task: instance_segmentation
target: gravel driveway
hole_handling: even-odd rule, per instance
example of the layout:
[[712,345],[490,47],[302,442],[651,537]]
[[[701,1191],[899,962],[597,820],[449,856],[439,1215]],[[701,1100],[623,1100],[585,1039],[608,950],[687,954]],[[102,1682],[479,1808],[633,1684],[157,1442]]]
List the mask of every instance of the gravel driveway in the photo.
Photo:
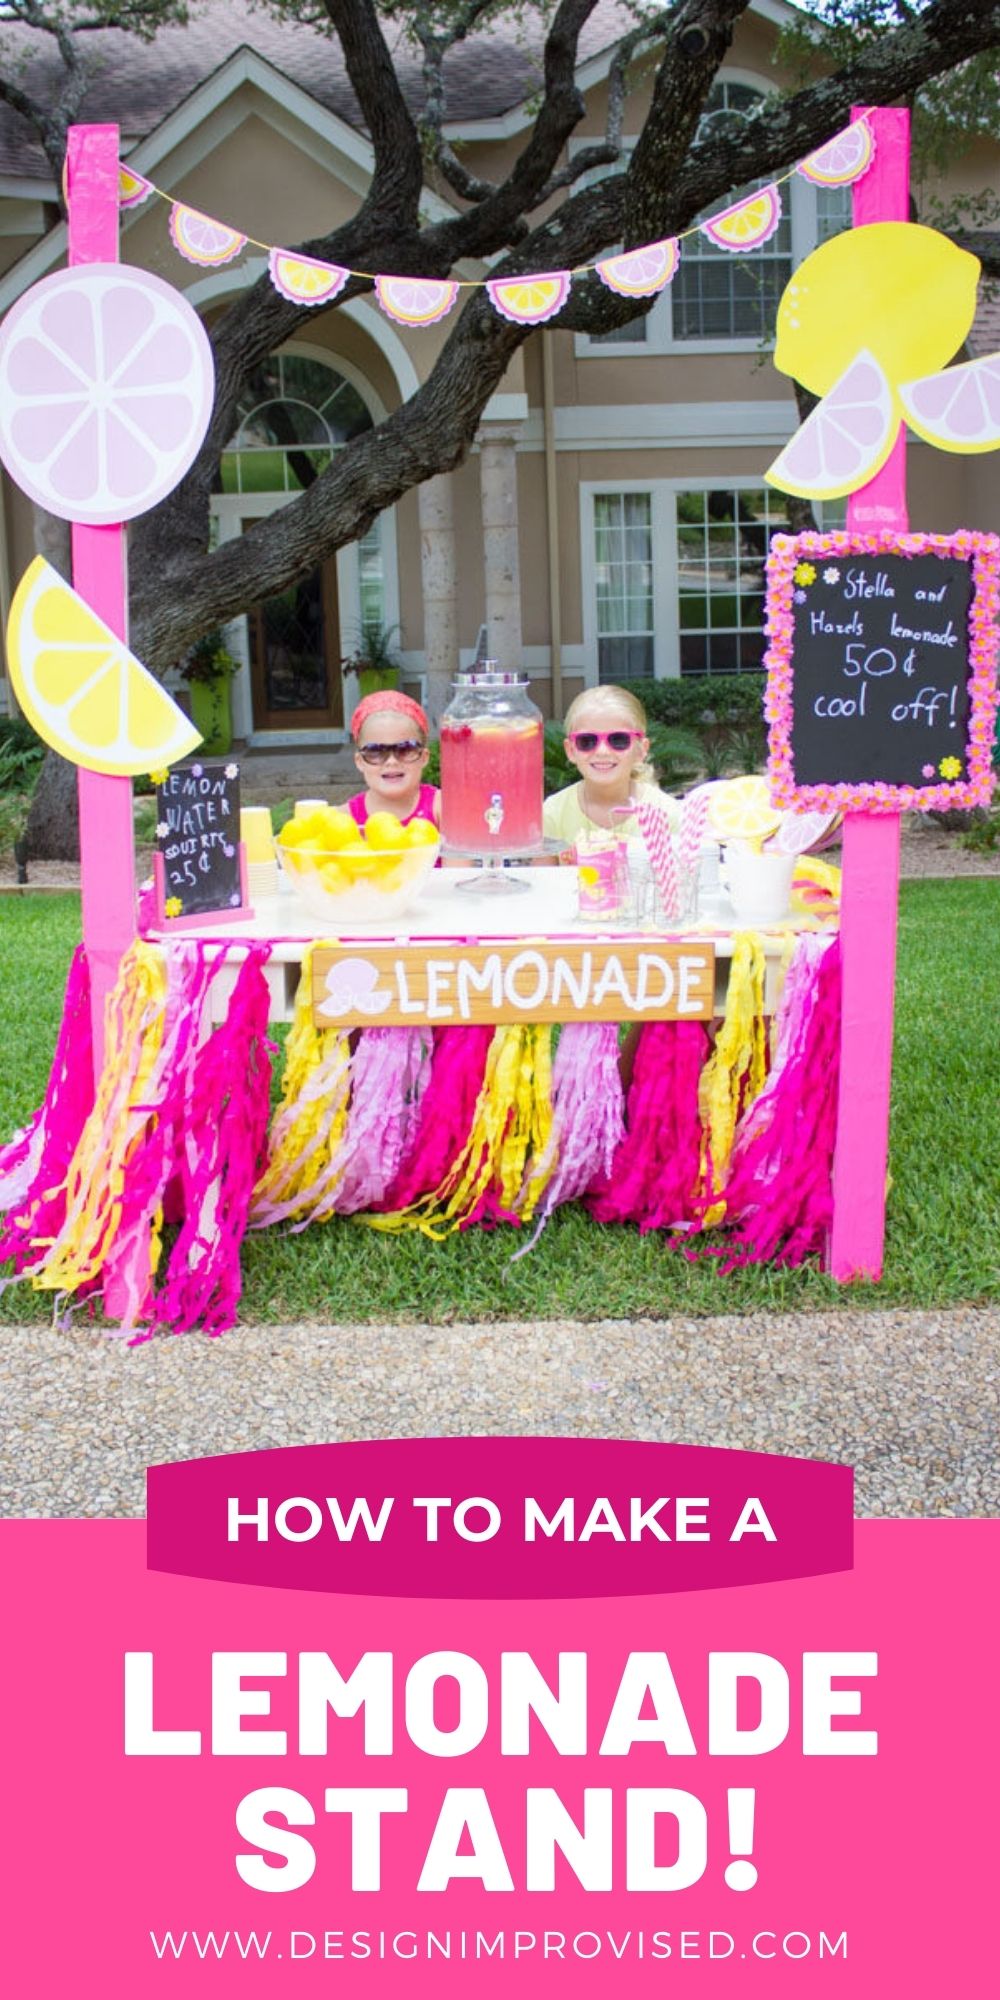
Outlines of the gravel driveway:
[[492,1433],[660,1439],[826,1457],[855,1465],[859,1515],[1000,1515],[997,1439],[1000,1434],[1000,1311],[965,1308],[927,1312],[858,1311],[632,1322],[243,1327],[218,1342],[195,1336],[159,1339],[132,1350],[100,1333],[0,1326],[0,1390],[5,1416],[0,1468],[0,1511],[18,1515],[143,1515],[145,1465],[162,1460],[299,1443],[389,1436]]

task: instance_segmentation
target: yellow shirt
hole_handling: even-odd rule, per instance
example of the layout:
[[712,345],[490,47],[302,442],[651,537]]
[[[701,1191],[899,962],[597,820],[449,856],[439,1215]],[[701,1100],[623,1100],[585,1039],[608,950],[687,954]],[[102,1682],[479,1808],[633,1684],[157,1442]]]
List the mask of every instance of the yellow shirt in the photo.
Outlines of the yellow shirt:
[[[543,829],[545,837],[562,839],[570,846],[581,833],[608,832],[609,828],[601,826],[587,815],[582,804],[583,787],[582,780],[545,799],[543,809]],[[681,811],[680,801],[650,783],[640,782],[633,791],[638,802],[651,802],[666,809],[672,831],[679,826]],[[635,836],[640,832],[634,816],[615,818],[614,829],[623,837]]]

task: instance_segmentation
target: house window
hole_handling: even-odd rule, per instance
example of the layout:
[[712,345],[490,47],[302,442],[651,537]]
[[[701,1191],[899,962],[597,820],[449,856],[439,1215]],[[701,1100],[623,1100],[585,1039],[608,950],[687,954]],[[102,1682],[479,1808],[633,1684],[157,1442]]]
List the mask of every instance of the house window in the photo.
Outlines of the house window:
[[[680,266],[672,285],[673,335],[676,341],[762,339],[772,335],[778,304],[793,269],[788,188],[784,190],[782,221],[768,243],[744,257],[717,247],[699,232],[687,236],[682,245]],[[739,121],[763,99],[764,93],[750,86],[724,80],[712,87],[700,127],[701,136]],[[753,192],[756,183],[731,195],[733,202]],[[719,211],[717,202],[706,214]]]
[[762,662],[766,557],[773,532],[789,531],[785,499],[775,491],[761,489],[686,491],[677,493],[677,559],[680,674],[685,675],[723,674],[760,668]]
[[337,448],[372,426],[372,417],[358,390],[335,370],[305,357],[284,354],[272,357],[252,374],[240,402],[237,427],[221,459],[220,490],[229,494],[294,494],[307,488],[326,467]]
[[654,671],[653,600],[652,495],[648,492],[595,493],[594,514],[598,662],[600,682],[615,682],[652,677]]
[[362,633],[375,628],[383,628],[385,620],[385,587],[383,553],[380,520],[377,516],[358,541],[360,612]]

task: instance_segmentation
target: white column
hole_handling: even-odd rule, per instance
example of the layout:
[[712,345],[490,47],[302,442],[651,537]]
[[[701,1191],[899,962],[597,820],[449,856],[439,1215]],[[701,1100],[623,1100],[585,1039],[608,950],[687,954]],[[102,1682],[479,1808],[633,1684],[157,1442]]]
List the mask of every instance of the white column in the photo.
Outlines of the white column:
[[502,670],[511,671],[522,667],[522,638],[518,527],[516,441],[522,426],[499,422],[485,422],[479,428],[482,526],[484,547],[485,603],[489,655]]
[[451,696],[451,683],[459,667],[457,589],[457,578],[452,475],[443,473],[419,485],[418,495],[424,635],[424,653],[427,675],[427,705],[432,724],[436,725]]

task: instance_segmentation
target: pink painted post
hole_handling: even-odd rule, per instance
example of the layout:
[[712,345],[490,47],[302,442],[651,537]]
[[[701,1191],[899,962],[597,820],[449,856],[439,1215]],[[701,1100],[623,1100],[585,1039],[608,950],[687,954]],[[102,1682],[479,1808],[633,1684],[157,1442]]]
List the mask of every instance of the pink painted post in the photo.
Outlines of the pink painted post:
[[[78,770],[83,939],[90,968],[95,1075],[99,1075],[103,1060],[105,999],[115,983],[120,959],[137,934],[131,779]],[[113,125],[72,126],[67,139],[66,182],[70,265],[118,262],[118,127]],[[95,527],[72,523],[72,576],[75,587],[119,638],[127,639],[126,534],[121,525]]]
[[[83,940],[90,969],[95,1081],[103,1063],[105,1002],[115,983],[121,958],[136,936],[136,903],[131,779],[78,770]],[[70,265],[118,262],[118,127],[113,125],[72,127],[67,138],[66,181]],[[123,525],[92,526],[72,523],[73,585],[120,638],[127,639],[126,540]],[[148,1248],[141,1246],[130,1251],[127,1271],[111,1260],[104,1278],[104,1306],[110,1318],[122,1317],[130,1298],[144,1299],[148,1283]]]
[[[829,1267],[838,1282],[864,1276],[877,1280],[882,1273],[893,1026],[900,831],[899,816],[849,813],[844,822],[841,930],[843,981],[840,1076]],[[876,142],[875,162],[853,189],[853,224],[909,220],[909,113],[905,110],[869,109]],[[903,429],[884,468],[847,503],[847,527],[860,532],[905,531],[908,525],[905,485],[905,433]]]

